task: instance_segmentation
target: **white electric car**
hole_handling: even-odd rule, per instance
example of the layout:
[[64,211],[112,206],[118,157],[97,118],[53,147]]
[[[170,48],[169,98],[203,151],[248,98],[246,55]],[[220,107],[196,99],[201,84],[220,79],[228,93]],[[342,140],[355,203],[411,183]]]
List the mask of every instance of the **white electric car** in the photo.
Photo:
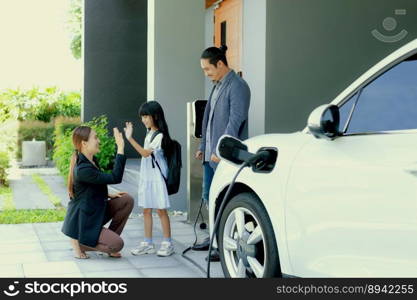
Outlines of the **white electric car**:
[[[311,113],[304,131],[290,134],[271,134],[254,137],[243,142],[251,153],[256,153],[261,149],[266,149],[277,156],[261,169],[245,168],[238,176],[220,218],[217,234],[217,242],[220,253],[222,267],[226,277],[265,277],[286,276],[309,277],[417,277],[417,38],[382,60],[354,82],[329,104],[318,107]],[[219,154],[223,158],[217,169],[211,186],[209,211],[211,231],[224,195],[239,167],[237,163],[232,163],[229,157]]]

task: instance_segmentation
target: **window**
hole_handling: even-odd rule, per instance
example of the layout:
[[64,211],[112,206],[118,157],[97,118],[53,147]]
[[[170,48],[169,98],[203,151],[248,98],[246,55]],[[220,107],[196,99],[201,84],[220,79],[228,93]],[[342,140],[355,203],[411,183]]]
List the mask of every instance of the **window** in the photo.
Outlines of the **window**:
[[352,108],[357,98],[357,93],[356,93],[348,99],[340,108],[339,106],[340,119],[339,132],[343,132],[347,123],[348,120],[351,113]]
[[227,22],[225,21],[224,20],[221,24],[221,45],[227,45],[227,35],[226,37],[227,29]]
[[[348,134],[413,129],[417,129],[417,55],[414,55],[387,71],[362,89],[346,133]],[[346,119],[355,100],[354,95],[345,105],[341,107],[341,121]],[[343,130],[344,125],[342,122],[340,130]]]

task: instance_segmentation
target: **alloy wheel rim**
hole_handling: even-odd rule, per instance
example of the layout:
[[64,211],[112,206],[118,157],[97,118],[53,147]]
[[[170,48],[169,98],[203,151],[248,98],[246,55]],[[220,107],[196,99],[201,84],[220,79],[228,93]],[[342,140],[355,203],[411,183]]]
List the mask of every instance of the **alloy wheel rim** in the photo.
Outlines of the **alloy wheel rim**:
[[255,215],[248,209],[241,207],[236,207],[228,216],[225,225],[223,235],[223,253],[226,266],[231,277],[236,277],[240,278],[245,277],[263,277],[267,256],[264,234],[261,226]]

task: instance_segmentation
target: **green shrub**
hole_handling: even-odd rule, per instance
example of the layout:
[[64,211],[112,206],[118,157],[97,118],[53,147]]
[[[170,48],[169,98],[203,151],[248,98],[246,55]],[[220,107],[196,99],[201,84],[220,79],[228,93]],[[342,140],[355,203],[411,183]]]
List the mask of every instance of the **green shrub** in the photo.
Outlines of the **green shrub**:
[[6,186],[8,185],[7,174],[7,169],[10,168],[10,161],[9,156],[7,152],[0,152],[0,186]]
[[82,31],[82,0],[70,0],[70,7],[69,16],[67,22],[68,27],[71,37],[70,48],[74,58],[79,59],[81,58]]
[[96,118],[89,122],[85,123],[86,126],[90,126],[95,130],[100,141],[100,152],[96,155],[100,166],[103,170],[108,171],[112,169],[113,165],[113,161],[115,156],[116,150],[116,146],[115,141],[113,136],[113,132],[109,132],[108,127],[108,121],[106,116],[103,115],[97,118]]
[[58,112],[56,116],[62,116],[70,118],[75,117],[79,117],[81,114],[81,96],[79,92],[70,92],[68,93],[61,93],[58,98],[58,100],[56,103],[57,110]]
[[13,105],[12,101],[8,100],[10,99],[6,93],[0,93],[0,124],[5,122],[9,120],[13,120],[17,119],[18,113],[18,109],[17,107]]
[[18,134],[17,134],[19,123],[18,125],[18,121],[8,120],[1,124],[0,125],[0,151],[1,151],[9,153],[10,158],[14,157],[14,153],[16,152],[17,144],[17,138]]
[[20,122],[18,132],[18,143],[17,158],[20,159],[22,158],[22,141],[30,141],[34,139],[41,141],[46,141],[46,156],[52,159],[52,155],[54,139],[53,133],[54,131],[54,127],[52,122],[48,123],[43,122],[39,121],[24,121]]
[[80,116],[81,110],[81,96],[79,92],[64,92],[55,87],[50,87],[44,89],[34,88],[29,90],[25,90],[15,89],[17,90],[8,89],[0,92],[0,121],[8,119],[17,119],[21,121],[28,120],[34,120],[46,122],[51,122],[52,119],[58,116],[75,117]]
[[64,177],[66,180],[68,175],[69,171],[70,160],[73,153],[74,149],[72,142],[72,130],[68,129],[63,135],[57,135],[55,138],[54,148],[53,155],[53,160],[56,167],[59,171]]
[[[100,141],[100,151],[97,155],[97,158],[101,167],[105,171],[109,171],[112,167],[116,147],[113,136],[110,136],[107,128],[108,122],[106,116],[100,116],[92,121],[82,124],[91,127],[95,130]],[[62,135],[57,128],[54,149],[53,159],[57,168],[64,177],[67,178],[69,172],[69,168],[71,157],[75,150],[72,141],[72,136],[73,128],[67,127]]]
[[80,118],[71,118],[59,117],[55,119],[55,128],[54,132],[55,140],[54,145],[53,158],[55,165],[62,175],[66,178],[69,171],[69,165],[71,156],[74,150],[72,143],[72,132],[75,128],[81,124]]
[[54,123],[55,124],[54,135],[56,136],[60,136],[64,135],[67,129],[71,130],[71,131],[81,124],[81,121],[79,117],[64,117],[60,116],[60,117],[55,118]]

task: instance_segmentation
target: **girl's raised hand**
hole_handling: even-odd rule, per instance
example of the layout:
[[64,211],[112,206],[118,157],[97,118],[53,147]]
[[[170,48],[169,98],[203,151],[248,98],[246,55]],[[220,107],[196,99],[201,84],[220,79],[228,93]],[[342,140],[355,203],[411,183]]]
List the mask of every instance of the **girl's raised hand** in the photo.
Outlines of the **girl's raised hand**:
[[124,129],[125,135],[127,140],[130,140],[132,138],[133,130],[133,126],[131,122],[126,122],[126,127]]

